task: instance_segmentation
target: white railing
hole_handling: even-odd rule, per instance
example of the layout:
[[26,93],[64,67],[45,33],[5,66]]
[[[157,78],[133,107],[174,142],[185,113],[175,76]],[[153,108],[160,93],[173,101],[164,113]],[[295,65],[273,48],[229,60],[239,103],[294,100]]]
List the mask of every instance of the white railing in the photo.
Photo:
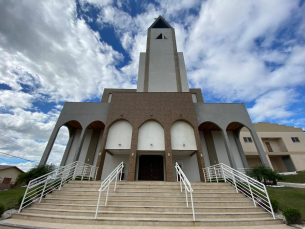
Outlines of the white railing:
[[101,184],[101,186],[99,190],[99,194],[96,211],[95,216],[95,220],[97,217],[98,211],[100,202],[101,194],[107,187],[107,192],[105,202],[105,207],[107,204],[108,197],[110,185],[113,180],[115,179],[114,191],[116,191],[116,187],[118,176],[119,174],[120,176],[120,180],[121,182],[123,167],[124,169],[124,165],[123,160],[108,176]]
[[185,175],[177,162],[176,163],[175,167],[176,169],[177,182],[180,181],[180,188],[182,193],[182,184],[183,182],[185,191],[186,199],[186,203],[187,207],[189,206],[187,192],[189,192],[190,193],[192,209],[193,217],[193,221],[195,221],[195,216],[193,200],[192,194],[193,190],[189,181]]
[[204,168],[203,170],[205,182],[224,182],[228,183],[234,187],[235,187],[237,193],[239,192],[250,198],[255,206],[259,205],[263,208],[268,212],[272,214],[273,218],[275,219],[274,213],[272,207],[266,187],[264,184],[248,176],[243,173],[236,170],[222,163]]
[[65,166],[62,166],[52,172],[49,173],[32,180],[28,183],[27,188],[23,197],[18,213],[24,208],[28,206],[37,201],[40,203],[43,197],[52,192],[52,191],[57,189],[60,190],[62,186],[66,183],[71,180],[95,180],[97,172],[98,167],[83,163],[83,162],[76,161],[72,163]]

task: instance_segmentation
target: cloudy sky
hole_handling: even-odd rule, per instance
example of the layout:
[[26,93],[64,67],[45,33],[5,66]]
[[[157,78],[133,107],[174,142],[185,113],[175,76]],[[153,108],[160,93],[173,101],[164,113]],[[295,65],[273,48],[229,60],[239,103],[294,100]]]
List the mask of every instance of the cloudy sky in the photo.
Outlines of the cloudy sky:
[[[184,52],[190,87],[201,88],[206,103],[245,103],[253,122],[265,121],[305,128],[305,1],[291,0],[211,0],[203,1],[191,0],[181,1],[157,0],[153,1],[133,0],[43,0],[0,0],[0,164],[14,164],[25,170],[29,169],[39,161],[61,109],[65,101],[100,101],[104,88],[136,88],[139,56],[139,52],[146,52],[146,30],[160,14],[176,29],[178,51]],[[49,159],[50,163],[59,164],[68,139],[68,130],[62,127]]]

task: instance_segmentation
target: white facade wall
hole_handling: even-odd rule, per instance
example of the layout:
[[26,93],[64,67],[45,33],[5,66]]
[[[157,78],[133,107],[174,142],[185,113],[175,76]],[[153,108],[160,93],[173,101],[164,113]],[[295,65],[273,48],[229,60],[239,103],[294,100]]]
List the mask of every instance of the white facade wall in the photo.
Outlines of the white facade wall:
[[110,154],[106,153],[102,175],[101,180],[103,180],[120,164],[123,160],[124,164],[124,180],[127,180],[128,175],[128,171],[129,165],[128,167],[129,159],[129,153],[128,155],[124,154],[118,154],[111,156]]
[[[198,164],[196,155],[191,156],[187,155],[173,155],[173,165],[176,165],[177,160],[178,161],[182,161],[183,164],[182,169],[189,181],[194,182],[200,181],[200,178]],[[174,170],[174,181],[177,181],[176,172],[175,168],[173,168]]]
[[164,130],[163,128],[158,122],[154,121],[149,121],[145,123],[139,128],[138,141],[138,145],[137,150],[152,151],[165,151],[165,145],[164,140],[165,142],[164,135]]
[[195,137],[194,131],[192,127],[187,123],[182,121],[178,121],[174,123],[171,128],[171,142],[172,150],[197,150],[196,142]]
[[143,92],[144,90],[144,83],[145,71],[145,67],[146,53],[140,53],[139,66],[138,75],[137,88],[137,92]]
[[93,131],[92,129],[87,129],[86,132],[84,140],[81,151],[79,158],[79,161],[81,162],[88,163],[85,161],[87,154],[88,150]]
[[110,128],[108,134],[106,145],[105,149],[130,149],[131,143],[132,131],[132,127],[130,123],[126,121],[122,120],[114,123]]
[[71,147],[67,158],[66,165],[72,163],[75,155],[76,153],[77,148],[79,141],[82,129],[77,129],[75,133],[75,135],[73,141],[71,145]]
[[[151,29],[150,46],[149,69],[148,92],[177,92],[177,84],[176,77],[175,64],[172,34],[172,29]],[[161,34],[168,39],[155,39]]]
[[179,62],[180,74],[181,82],[182,92],[189,92],[189,86],[187,77],[185,64],[184,59],[183,53],[181,52],[178,53]]

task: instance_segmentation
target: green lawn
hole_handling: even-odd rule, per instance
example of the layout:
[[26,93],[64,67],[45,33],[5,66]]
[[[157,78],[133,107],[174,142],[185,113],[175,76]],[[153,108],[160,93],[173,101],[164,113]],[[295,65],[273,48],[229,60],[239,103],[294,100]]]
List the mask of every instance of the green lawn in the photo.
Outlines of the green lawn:
[[298,175],[290,175],[284,176],[284,178],[283,182],[296,183],[305,183],[305,171],[301,171],[303,172],[298,172],[297,171]]
[[270,198],[275,199],[277,200],[279,204],[279,208],[282,210],[289,208],[295,208],[300,210],[302,215],[302,218],[305,219],[305,189],[299,188],[292,188],[288,187],[282,188],[272,188],[268,187],[268,193]]
[[12,207],[16,206],[18,203],[18,201],[19,197],[24,195],[25,189],[26,188],[20,188],[16,189],[13,189],[5,191],[0,191],[0,202],[2,202],[6,207],[6,209]]

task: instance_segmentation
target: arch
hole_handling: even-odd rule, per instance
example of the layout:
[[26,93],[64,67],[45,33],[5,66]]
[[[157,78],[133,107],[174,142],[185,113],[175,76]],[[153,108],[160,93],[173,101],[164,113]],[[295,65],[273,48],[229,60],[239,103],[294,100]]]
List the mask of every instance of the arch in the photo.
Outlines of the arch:
[[179,119],[178,119],[173,122],[172,122],[171,126],[176,122],[180,121],[184,122],[188,124],[194,129],[195,129],[195,128],[192,123],[185,119],[181,118]]
[[79,124],[81,123],[75,120],[71,120],[67,122],[62,125],[65,126],[69,128],[80,129],[82,129],[83,128],[81,124]]
[[139,129],[146,123],[150,121],[152,121],[156,122],[161,125],[161,126],[164,130],[164,127],[157,119],[151,118],[149,119],[148,119],[143,122],[139,125]]
[[105,124],[101,121],[98,120],[94,121],[87,125],[86,129],[103,129],[105,128]]
[[165,146],[164,129],[159,122],[152,120],[148,121],[147,121],[140,126],[138,136],[138,145],[137,150],[150,151],[165,151]]
[[221,128],[216,124],[215,123],[210,121],[206,121],[206,122],[201,123],[198,127],[199,130],[202,131],[206,130],[211,131],[220,131],[223,129]]
[[132,129],[132,127],[130,123],[126,120],[121,119],[113,123],[112,124],[109,128],[108,133],[106,145],[105,149],[130,149],[131,145]]
[[197,147],[195,137],[194,128],[188,123],[184,121],[175,121],[171,127],[171,144],[172,150],[197,150]]

